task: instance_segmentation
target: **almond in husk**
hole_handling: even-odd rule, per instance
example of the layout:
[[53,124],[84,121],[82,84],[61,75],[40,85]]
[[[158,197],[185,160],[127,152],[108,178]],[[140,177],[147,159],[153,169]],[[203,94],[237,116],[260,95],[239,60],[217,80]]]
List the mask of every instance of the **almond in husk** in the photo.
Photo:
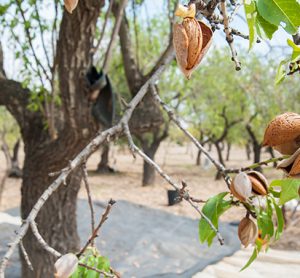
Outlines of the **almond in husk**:
[[263,143],[264,146],[271,146],[282,154],[289,155],[293,154],[300,146],[300,115],[296,113],[290,112],[286,112],[286,113],[279,115],[272,120],[267,127],[265,131]]
[[246,247],[250,244],[253,244],[255,241],[257,237],[258,233],[256,224],[250,219],[247,217],[246,217],[242,219],[238,227],[238,235],[240,240],[242,244]]
[[252,187],[251,182],[248,176],[243,171],[235,176],[231,183],[230,188],[231,193],[238,199],[241,201],[245,202],[247,198],[251,196],[252,192]]
[[212,36],[213,34],[211,28],[201,21],[197,21],[194,17],[195,13],[186,8],[188,10],[177,10],[175,14],[180,16],[184,18],[182,23],[175,23],[173,27],[173,44],[175,49],[176,57],[179,66],[184,75],[189,79],[192,73],[198,66],[205,55],[210,46],[212,42]]
[[294,154],[282,162],[277,166],[278,169],[282,169],[288,176],[293,177],[300,177],[300,147]]
[[252,186],[252,192],[257,195],[267,195],[268,193],[268,183],[264,175],[261,173],[257,171],[249,171],[247,174],[251,182]]

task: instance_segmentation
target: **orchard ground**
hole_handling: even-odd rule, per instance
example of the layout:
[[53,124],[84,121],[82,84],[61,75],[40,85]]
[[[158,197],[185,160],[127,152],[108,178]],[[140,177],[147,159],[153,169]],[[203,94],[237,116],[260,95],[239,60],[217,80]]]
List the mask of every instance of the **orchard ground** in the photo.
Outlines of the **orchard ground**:
[[[89,173],[89,180],[94,200],[105,202],[111,198],[117,200],[125,200],[130,202],[165,211],[176,215],[180,215],[195,219],[199,218],[198,213],[185,202],[182,202],[173,206],[168,206],[167,194],[167,190],[172,188],[157,174],[155,186],[141,187],[141,179],[143,162],[138,156],[135,160],[126,146],[112,146],[110,156],[110,165],[117,171],[111,174],[97,174],[95,170],[99,161],[100,153],[96,152],[88,161],[87,165]],[[174,143],[165,142],[161,145],[155,160],[178,184],[182,180],[186,181],[191,195],[196,198],[206,200],[211,196],[223,191],[228,190],[223,180],[214,180],[215,169],[202,154],[201,165],[197,167],[195,163],[197,154],[196,148],[190,144],[185,144],[181,146]],[[283,235],[281,240],[272,246],[272,248],[291,251],[300,250],[300,212],[297,212],[296,216],[293,221],[293,225],[289,226]],[[0,212],[20,205],[20,190],[21,180],[8,178],[6,181],[1,203],[0,208]],[[231,152],[230,159],[227,163],[226,167],[237,167],[246,166],[252,164],[252,160],[247,161],[245,149],[234,147]],[[245,214],[244,210],[239,208],[232,208],[221,217],[221,220],[227,222],[238,222]],[[269,181],[282,178],[282,172],[274,169],[270,166],[264,168],[264,173]],[[1,152],[0,159],[0,177],[4,176],[5,166],[5,159]],[[83,186],[79,194],[79,198],[86,199],[87,197]],[[268,159],[270,154],[262,152],[262,159]],[[213,147],[212,153],[216,158],[216,153]],[[20,162],[23,158],[23,154],[20,154]]]

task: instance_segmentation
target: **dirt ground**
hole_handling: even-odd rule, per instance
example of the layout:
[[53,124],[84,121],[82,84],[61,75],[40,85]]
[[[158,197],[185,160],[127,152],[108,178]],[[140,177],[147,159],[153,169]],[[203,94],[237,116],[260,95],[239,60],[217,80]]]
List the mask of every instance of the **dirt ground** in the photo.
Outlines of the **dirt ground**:
[[[135,203],[162,210],[178,215],[182,215],[194,218],[199,218],[198,214],[189,204],[184,201],[174,206],[168,206],[167,191],[171,187],[157,174],[155,186],[141,187],[142,160],[139,158],[134,159],[126,147],[112,146],[110,157],[111,166],[116,169],[116,173],[112,174],[97,174],[95,170],[100,156],[100,152],[95,153],[89,160],[87,165],[89,173],[89,180],[94,200],[106,201],[112,198],[116,200],[126,200]],[[192,144],[187,144],[182,146],[172,143],[165,142],[160,148],[156,157],[156,161],[171,177],[175,181],[179,183],[183,180],[187,183],[191,196],[200,199],[206,200],[211,196],[223,191],[228,190],[223,180],[218,181],[214,180],[215,172],[214,168],[203,155],[200,167],[195,165],[197,150]],[[6,182],[0,206],[0,211],[15,207],[20,205],[20,190],[21,180],[13,179],[8,178]],[[300,244],[299,240],[300,230],[300,213],[298,212],[293,224],[286,231],[286,235],[278,242],[273,247],[281,249],[300,250]],[[238,167],[250,165],[252,161],[247,161],[245,149],[233,148],[230,158],[226,166],[231,167]],[[245,213],[243,209],[237,208],[233,208],[223,215],[221,219],[224,221],[237,221],[241,219]],[[264,173],[269,180],[283,177],[282,173],[270,167],[266,168]],[[0,155],[0,180],[4,173],[6,165],[2,152]],[[86,198],[86,193],[83,186],[79,194],[79,198]],[[264,153],[263,159],[268,158],[268,154]],[[214,149],[212,154],[216,157]]]

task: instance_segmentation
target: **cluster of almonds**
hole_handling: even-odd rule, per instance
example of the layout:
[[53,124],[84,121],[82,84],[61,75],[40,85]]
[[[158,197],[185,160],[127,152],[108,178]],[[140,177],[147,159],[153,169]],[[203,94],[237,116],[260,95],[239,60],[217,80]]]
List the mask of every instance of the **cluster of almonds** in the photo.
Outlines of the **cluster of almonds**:
[[[264,146],[270,146],[279,152],[284,155],[292,155],[280,164],[279,164],[278,168],[284,170],[288,177],[300,178],[300,115],[296,113],[287,112],[276,117],[270,122],[265,131],[263,143]],[[231,193],[238,199],[243,202],[247,202],[251,196],[258,195],[252,202],[259,200],[259,197],[262,197],[268,194],[268,183],[265,177],[261,173],[254,171],[250,171],[246,173],[242,172],[236,175],[230,186]],[[241,220],[238,229],[238,235],[242,244],[246,247],[250,244],[253,244],[256,240],[260,240],[263,246],[267,241],[262,239],[257,227],[256,223],[247,216]]]
[[296,113],[288,112],[276,117],[271,121],[266,129],[263,142],[263,146],[270,146],[279,152],[284,155],[291,155],[288,159],[284,160],[281,164],[278,165],[278,168],[283,170],[289,177],[300,177],[300,115]]
[[189,79],[192,73],[197,67],[208,50],[211,44],[213,32],[212,32],[211,28],[204,23],[195,19],[196,11],[195,4],[192,4],[187,7],[180,5],[179,4],[175,12],[175,15],[183,18],[183,21],[180,23],[175,23],[173,27],[173,43],[175,50],[177,62],[181,70],[188,79]]
[[[255,200],[260,202],[258,198],[264,196],[268,194],[268,183],[266,179],[260,172],[254,171],[250,171],[246,173],[242,172],[236,175],[232,182],[230,186],[230,190],[233,195],[238,199],[243,202],[247,202],[252,195],[257,196],[252,201],[253,205]],[[246,248],[249,244],[253,244],[259,237],[258,229],[256,223],[247,216],[241,220],[238,229],[238,234],[240,241]],[[261,201],[263,204],[263,199]]]

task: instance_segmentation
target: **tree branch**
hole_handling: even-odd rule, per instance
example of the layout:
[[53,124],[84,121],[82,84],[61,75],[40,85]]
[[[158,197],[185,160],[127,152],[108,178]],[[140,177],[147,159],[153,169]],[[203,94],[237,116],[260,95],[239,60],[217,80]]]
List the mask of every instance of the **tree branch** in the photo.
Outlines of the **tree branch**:
[[209,225],[212,230],[216,233],[219,241],[222,246],[224,244],[224,240],[218,230],[213,224],[209,218],[194,204],[188,192],[188,191],[185,190],[186,185],[183,181],[183,187],[181,188],[172,180],[170,176],[165,173],[160,167],[158,164],[157,164],[151,159],[140,149],[135,145],[130,132],[129,128],[127,124],[124,124],[124,130],[125,134],[127,137],[129,145],[130,150],[135,154],[136,153],[140,156],[148,163],[160,174],[162,178],[168,182],[174,189],[180,193],[181,197],[189,203],[200,215]]
[[111,37],[106,54],[104,60],[102,70],[103,68],[103,72],[107,72],[108,66],[109,68],[109,63],[111,59],[112,49],[113,51],[114,44],[116,40],[117,35],[120,29],[121,22],[123,18],[124,11],[127,4],[128,0],[121,0],[121,1],[118,5],[118,10],[116,13],[116,19],[115,23]]

